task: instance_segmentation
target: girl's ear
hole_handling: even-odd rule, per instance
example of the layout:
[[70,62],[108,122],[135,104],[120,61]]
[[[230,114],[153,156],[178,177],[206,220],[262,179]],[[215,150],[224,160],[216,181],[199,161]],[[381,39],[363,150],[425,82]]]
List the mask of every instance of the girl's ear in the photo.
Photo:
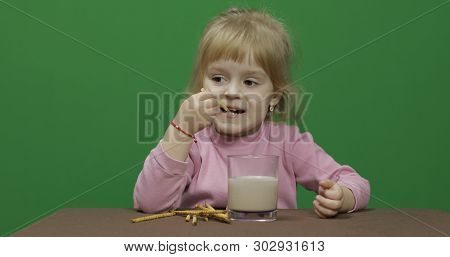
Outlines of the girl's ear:
[[280,92],[274,92],[272,95],[270,102],[270,105],[274,106],[278,104],[278,103],[281,99],[281,95],[282,96]]

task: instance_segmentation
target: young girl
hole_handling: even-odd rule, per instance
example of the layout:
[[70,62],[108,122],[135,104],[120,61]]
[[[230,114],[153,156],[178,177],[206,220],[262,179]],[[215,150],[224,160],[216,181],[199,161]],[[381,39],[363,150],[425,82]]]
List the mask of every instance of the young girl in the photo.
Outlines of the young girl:
[[278,209],[296,209],[296,183],[318,194],[313,202],[315,213],[321,218],[333,217],[339,213],[356,211],[365,207],[368,203],[370,192],[370,183],[349,166],[339,164],[315,143],[310,133],[300,133],[298,127],[272,121],[275,114],[285,114],[289,105],[287,96],[295,92],[289,77],[289,63],[291,56],[291,46],[288,36],[280,22],[261,11],[231,8],[211,21],[206,27],[199,46],[197,59],[190,88],[192,95],[183,102],[163,137],[147,157],[136,183],[134,193],[134,207],[148,213],[155,213],[177,208],[194,208],[195,204],[202,204],[206,201],[217,208],[225,208],[227,204],[227,155],[246,154],[263,154],[280,156],[278,171]]

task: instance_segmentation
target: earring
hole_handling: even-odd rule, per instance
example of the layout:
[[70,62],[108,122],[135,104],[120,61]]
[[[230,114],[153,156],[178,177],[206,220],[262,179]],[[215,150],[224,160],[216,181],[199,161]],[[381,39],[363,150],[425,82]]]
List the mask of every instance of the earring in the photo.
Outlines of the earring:
[[273,112],[274,108],[274,106],[270,105],[269,111],[272,112]]

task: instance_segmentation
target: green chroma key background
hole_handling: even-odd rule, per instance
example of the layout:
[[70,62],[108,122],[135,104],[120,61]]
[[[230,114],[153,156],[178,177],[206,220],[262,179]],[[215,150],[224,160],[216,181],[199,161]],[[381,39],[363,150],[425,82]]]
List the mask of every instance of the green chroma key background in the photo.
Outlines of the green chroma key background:
[[[304,117],[306,125],[318,144],[339,162],[353,166],[360,174],[370,180],[373,194],[369,208],[437,208],[450,211],[448,200],[450,132],[449,97],[450,21],[448,0],[410,1],[176,1],[34,1],[0,0],[0,115],[1,119],[0,190],[1,207],[0,234],[5,235],[62,207],[132,207],[133,188],[144,159],[156,143],[138,143],[138,93],[151,92],[162,95],[167,89],[147,77],[166,85],[176,92],[182,92],[189,79],[194,56],[201,33],[209,19],[231,6],[248,7],[264,7],[287,24],[295,47],[296,59],[292,70],[294,79],[305,77],[298,84],[313,96]],[[314,193],[298,188],[298,208],[311,208]],[[158,111],[166,126],[170,113],[164,108]],[[163,129],[152,133],[155,138],[163,137]]]

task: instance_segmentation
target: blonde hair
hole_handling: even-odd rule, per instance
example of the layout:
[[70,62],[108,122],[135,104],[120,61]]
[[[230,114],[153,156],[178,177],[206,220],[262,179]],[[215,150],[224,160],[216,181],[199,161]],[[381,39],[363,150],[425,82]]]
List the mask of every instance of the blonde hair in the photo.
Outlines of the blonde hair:
[[289,37],[282,23],[263,11],[251,9],[243,9],[231,8],[211,20],[206,27],[201,38],[190,84],[188,88],[188,93],[198,93],[203,86],[203,81],[208,64],[221,59],[232,60],[238,62],[243,62],[244,57],[251,56],[257,64],[267,73],[271,80],[274,88],[274,93],[279,95],[281,98],[271,115],[267,114],[266,119],[285,121],[289,110],[292,97],[297,97],[297,89],[291,84],[290,67],[290,63],[292,55],[292,49]]

